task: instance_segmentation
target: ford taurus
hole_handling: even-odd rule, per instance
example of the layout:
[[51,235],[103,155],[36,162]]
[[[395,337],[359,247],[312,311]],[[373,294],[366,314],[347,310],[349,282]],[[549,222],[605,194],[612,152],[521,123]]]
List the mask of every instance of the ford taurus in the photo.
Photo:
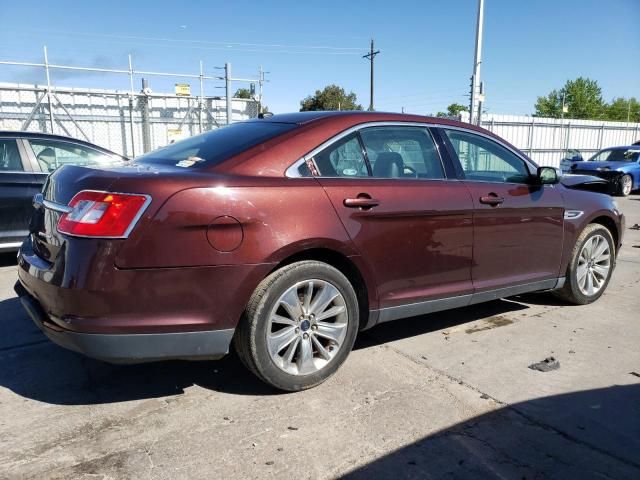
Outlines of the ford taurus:
[[323,382],[344,362],[359,331],[381,323],[534,291],[551,291],[570,303],[585,304],[597,300],[607,287],[622,240],[624,219],[610,196],[582,188],[578,177],[564,184],[552,167],[540,167],[511,145],[484,129],[448,120],[397,114],[353,112],[311,112],[280,115],[238,123],[186,139],[118,166],[62,166],[49,177],[41,194],[36,195],[29,236],[20,249],[16,289],[32,319],[54,343],[105,361],[128,363],[167,359],[215,359],[227,354],[232,344],[244,364],[262,380],[287,392],[305,389]]

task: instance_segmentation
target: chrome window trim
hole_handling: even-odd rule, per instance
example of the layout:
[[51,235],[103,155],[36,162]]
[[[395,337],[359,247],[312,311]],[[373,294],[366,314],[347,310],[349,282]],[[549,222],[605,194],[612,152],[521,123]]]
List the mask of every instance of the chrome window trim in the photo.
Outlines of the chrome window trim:
[[[292,164],[285,172],[285,176],[289,178],[310,178],[315,177],[303,177],[297,172],[297,168],[304,162],[311,159],[319,173],[319,170],[313,161],[313,157],[318,153],[341,139],[364,128],[373,127],[398,126],[417,127],[428,128],[437,126],[437,124],[430,123],[414,122],[390,121],[376,121],[372,122],[360,123],[338,133],[319,145]],[[326,178],[334,178],[371,179],[376,178],[371,176],[363,177],[331,177],[319,175],[317,177]],[[432,137],[432,139],[437,151],[437,142]]]
[[[378,121],[373,121],[355,125],[333,136],[309,152],[289,166],[285,172],[286,178],[312,178],[316,176],[302,177],[297,170],[304,161],[311,160],[313,163],[313,157],[322,150],[346,136],[363,128],[383,126],[403,126],[457,130],[474,135],[478,135],[496,143],[512,153],[524,162],[531,176],[537,170],[537,166],[519,152],[498,139],[490,135],[460,126],[452,126],[429,122]],[[325,178],[331,178],[373,179],[376,177],[324,177],[318,174],[318,177]],[[437,143],[433,137],[432,138],[442,162],[442,156]],[[472,182],[495,183],[497,182],[471,180],[463,179],[466,181]],[[457,179],[444,177],[444,179],[422,179],[425,180],[455,180]],[[523,183],[505,182],[498,183],[510,183],[516,185],[523,185]]]

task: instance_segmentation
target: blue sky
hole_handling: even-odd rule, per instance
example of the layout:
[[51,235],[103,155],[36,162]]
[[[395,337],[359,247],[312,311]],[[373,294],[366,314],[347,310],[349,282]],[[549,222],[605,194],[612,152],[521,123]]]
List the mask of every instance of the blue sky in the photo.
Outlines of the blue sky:
[[[298,111],[300,99],[332,82],[356,93],[362,106],[368,106],[369,78],[368,62],[362,58],[372,35],[381,53],[376,59],[376,109],[424,114],[443,110],[450,102],[469,103],[466,95],[472,68],[477,0],[317,1],[214,1],[188,2],[164,1],[67,1],[37,2],[0,0],[0,60],[42,62],[42,45],[48,45],[50,62],[127,69],[127,53],[133,53],[135,69],[191,73],[198,73],[200,59],[209,75],[221,73],[213,68],[231,62],[235,76],[256,76],[260,64],[269,72],[264,94],[265,102],[273,112]],[[640,0],[485,0],[485,27],[482,74],[487,93],[486,108],[491,113],[532,114],[535,98],[563,85],[566,80],[584,75],[599,81],[606,101],[617,96],[640,96]],[[128,89],[127,76],[56,73],[52,74],[54,85]],[[0,66],[0,81],[45,82],[43,73],[34,69]],[[172,91],[175,81],[154,77],[149,80],[154,91]],[[206,94],[223,95],[222,82],[207,82]]]

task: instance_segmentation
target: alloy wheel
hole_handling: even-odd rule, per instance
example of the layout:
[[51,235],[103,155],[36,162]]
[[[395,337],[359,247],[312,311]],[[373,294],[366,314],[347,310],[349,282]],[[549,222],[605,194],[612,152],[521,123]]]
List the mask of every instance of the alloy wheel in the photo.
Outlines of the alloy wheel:
[[630,194],[632,187],[632,180],[630,176],[628,175],[624,175],[622,181],[622,194],[626,196]]
[[605,238],[601,235],[595,235],[587,239],[579,255],[576,275],[579,289],[585,295],[592,296],[599,292],[603,287],[608,277],[611,266],[611,253],[609,244]]
[[310,279],[296,283],[281,295],[270,313],[267,334],[267,345],[269,354],[275,365],[287,373],[295,375],[307,375],[321,370],[333,359],[343,346],[349,321],[345,299],[336,286],[326,281],[317,279]]

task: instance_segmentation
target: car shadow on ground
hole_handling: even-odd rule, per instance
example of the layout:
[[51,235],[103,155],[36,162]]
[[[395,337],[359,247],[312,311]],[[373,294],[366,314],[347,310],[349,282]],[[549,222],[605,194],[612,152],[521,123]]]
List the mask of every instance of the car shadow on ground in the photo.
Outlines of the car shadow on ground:
[[508,299],[502,299],[485,303],[404,319],[394,321],[378,325],[372,329],[362,332],[356,342],[354,349],[366,348],[380,344],[424,334],[453,327],[459,325],[480,320],[484,320],[510,312],[525,310],[529,307],[519,302]]
[[350,479],[393,478],[448,478],[463,479],[496,478],[530,479],[541,478],[640,478],[640,384],[631,384],[538,398],[507,406],[470,419],[420,439],[350,472],[341,478]]
[[[133,365],[113,365],[88,358],[57,346],[50,342],[31,321],[23,310],[18,299],[14,297],[0,302],[0,366],[0,385],[26,398],[53,404],[100,404],[148,398],[155,398],[182,394],[184,389],[194,385],[220,392],[239,395],[269,395],[282,393],[263,383],[247,371],[233,352],[222,360],[197,362],[181,361],[170,361]],[[492,302],[383,324],[359,335],[355,348],[362,349],[395,340],[424,334],[457,325],[528,308],[525,304],[507,300],[498,300]]]

